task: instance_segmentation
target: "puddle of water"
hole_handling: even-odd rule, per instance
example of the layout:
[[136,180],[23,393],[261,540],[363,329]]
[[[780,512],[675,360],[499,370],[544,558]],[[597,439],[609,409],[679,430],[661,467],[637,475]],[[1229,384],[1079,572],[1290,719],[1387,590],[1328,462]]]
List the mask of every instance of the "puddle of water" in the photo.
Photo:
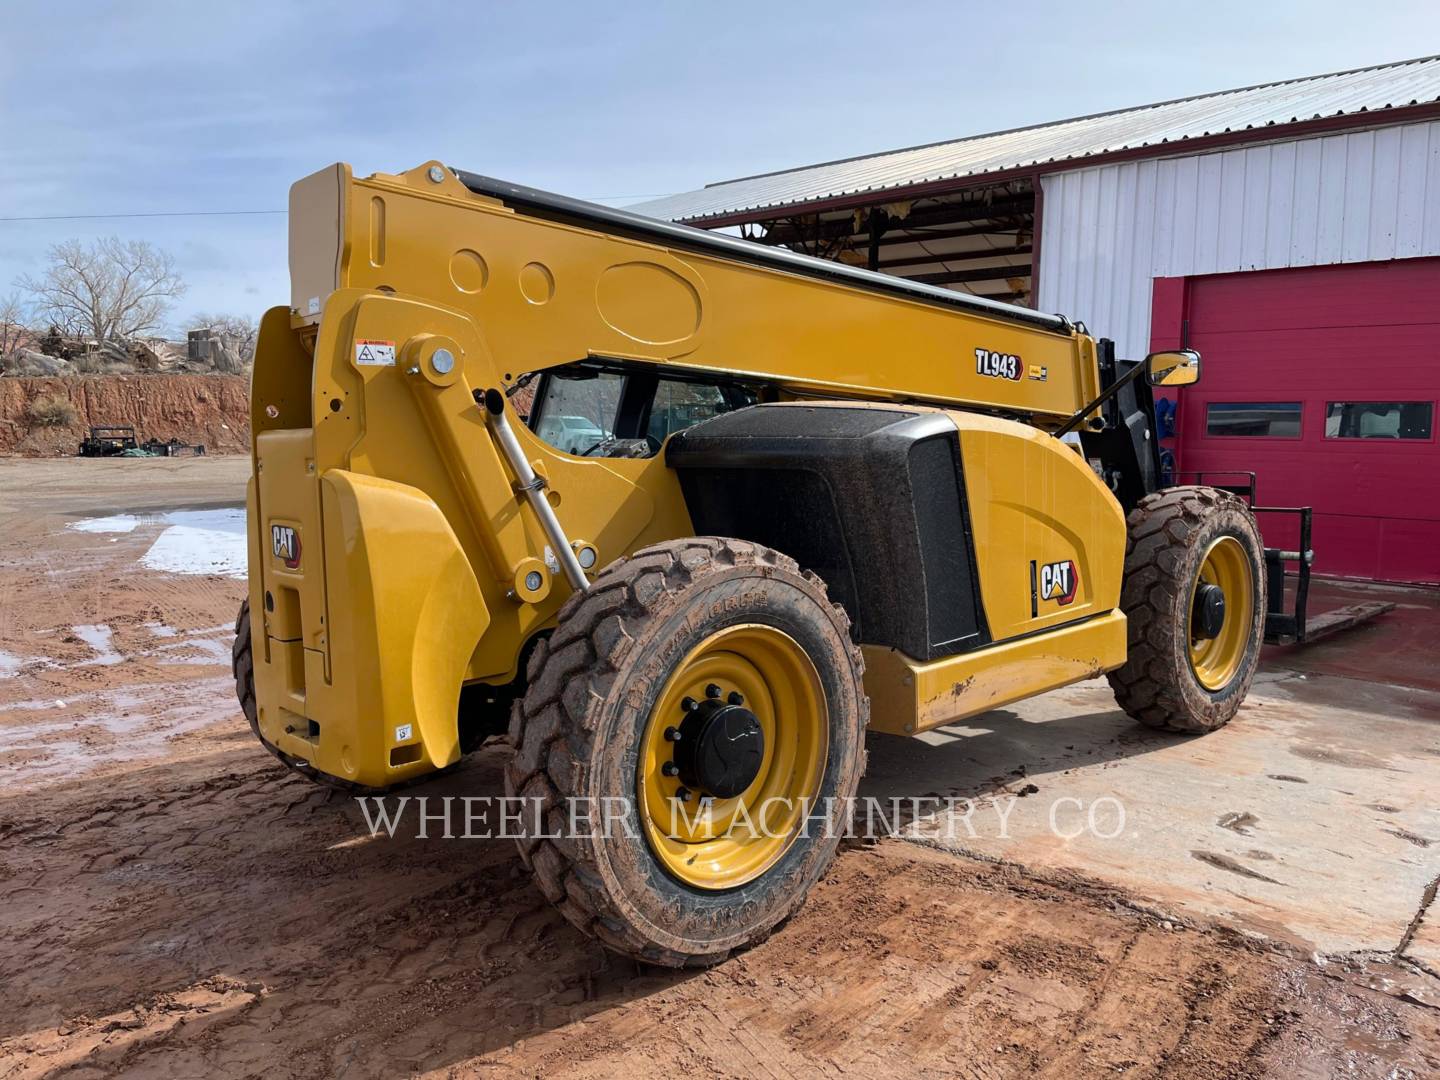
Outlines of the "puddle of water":
[[228,645],[214,639],[198,638],[164,645],[153,650],[154,654],[165,653],[169,655],[159,661],[163,665],[217,664],[228,668],[232,661],[231,649]]
[[[0,650],[0,680],[10,679],[39,669],[61,669],[116,665],[128,658],[153,658],[165,666],[190,665],[231,667],[233,630],[228,624],[183,631],[159,623],[146,624],[155,640],[151,647],[123,653],[115,646],[113,628],[107,624],[88,624],[69,627],[70,631],[91,649],[92,657],[72,662],[62,662],[42,655],[22,657]],[[63,708],[65,702],[41,702],[8,703],[0,707],[0,716],[11,710]],[[38,635],[54,631],[36,631]]]
[[68,706],[64,700],[56,699],[49,701],[41,701],[37,700],[9,703],[0,707],[0,718],[12,712],[33,711],[47,711],[63,709]]
[[203,511],[178,511],[165,514],[162,518],[168,525],[141,559],[141,564],[150,569],[169,573],[193,575],[220,575],[242,579],[247,573],[247,540],[244,509],[224,509]]
[[95,652],[97,655],[80,666],[107,666],[120,663],[124,658],[113,646],[113,631],[108,624],[73,625],[72,630],[81,640]]
[[67,527],[72,530],[91,533],[128,533],[134,531],[139,521],[134,515],[122,514],[112,516],[84,519],[70,523]]
[[[46,783],[82,775],[102,763],[140,759],[161,754],[170,738],[235,718],[233,684],[226,675],[193,683],[183,701],[177,698],[171,685],[101,691],[79,695],[69,701],[23,703],[10,709],[75,707],[79,712],[50,721],[0,727],[0,753],[37,750],[48,755],[42,760],[31,759],[12,765],[0,763],[0,779],[10,774],[29,783]],[[97,730],[115,738],[94,739]]]

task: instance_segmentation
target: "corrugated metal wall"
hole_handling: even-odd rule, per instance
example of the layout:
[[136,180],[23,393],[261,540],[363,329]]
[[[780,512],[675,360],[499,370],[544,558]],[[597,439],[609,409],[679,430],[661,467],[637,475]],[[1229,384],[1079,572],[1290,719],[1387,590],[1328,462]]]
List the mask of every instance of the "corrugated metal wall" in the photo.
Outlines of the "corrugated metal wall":
[[1153,278],[1440,255],[1440,121],[1243,148],[1189,157],[1124,163],[1044,176],[1038,307],[1084,321],[1094,334],[1115,338],[1121,357],[1142,357],[1149,349],[1151,292]]

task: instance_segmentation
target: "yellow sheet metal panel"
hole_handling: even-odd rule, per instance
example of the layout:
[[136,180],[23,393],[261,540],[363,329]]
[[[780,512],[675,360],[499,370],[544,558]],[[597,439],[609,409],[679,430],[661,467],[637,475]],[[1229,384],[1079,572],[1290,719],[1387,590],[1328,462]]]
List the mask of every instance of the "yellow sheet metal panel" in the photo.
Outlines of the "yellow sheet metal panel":
[[951,414],[960,432],[960,445],[983,604],[992,639],[1000,641],[1109,611],[1118,605],[1123,569],[1126,529],[1122,509],[1085,460],[1067,444],[1031,426],[977,413],[957,412]]
[[290,315],[296,326],[318,322],[326,298],[340,283],[344,264],[349,258],[349,237],[344,234],[345,200],[350,197],[352,174],[349,166],[337,162],[291,185],[288,220],[289,233],[288,242],[291,294]]
[[325,619],[326,591],[319,500],[311,428],[264,431],[256,437],[258,515],[251,520],[250,532],[257,535],[260,559],[251,567],[252,578],[257,572],[263,583],[262,601],[252,615],[270,639],[298,642],[324,656],[329,649]]
[[310,427],[312,422],[311,412],[312,376],[310,355],[301,336],[293,332],[288,308],[274,306],[262,316],[256,342],[255,358],[252,366],[250,403],[252,447],[254,439],[266,431]]
[[956,721],[1118,668],[1124,663],[1126,652],[1126,619],[1120,611],[1112,611],[1093,619],[968,653],[930,662],[919,662],[891,648],[862,645],[866,666],[864,685],[871,702],[871,730],[906,736]]
[[264,611],[264,592],[263,575],[253,569],[262,565],[263,552],[260,531],[254,524],[261,520],[259,506],[256,473],[252,471],[251,477],[247,483],[246,493],[247,549],[247,567],[251,569],[248,574],[247,591],[252,618],[252,646],[257,675],[263,661],[267,660],[269,655],[268,637],[264,632],[253,629],[255,617],[252,613]]

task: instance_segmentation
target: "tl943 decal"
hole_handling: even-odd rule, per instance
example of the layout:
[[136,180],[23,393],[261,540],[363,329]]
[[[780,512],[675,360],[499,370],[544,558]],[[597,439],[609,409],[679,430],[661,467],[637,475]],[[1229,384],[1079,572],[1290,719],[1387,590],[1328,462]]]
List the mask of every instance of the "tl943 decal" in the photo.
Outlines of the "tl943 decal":
[[996,352],[982,348],[975,348],[977,375],[1014,381],[1020,381],[1024,373],[1024,364],[1019,355]]

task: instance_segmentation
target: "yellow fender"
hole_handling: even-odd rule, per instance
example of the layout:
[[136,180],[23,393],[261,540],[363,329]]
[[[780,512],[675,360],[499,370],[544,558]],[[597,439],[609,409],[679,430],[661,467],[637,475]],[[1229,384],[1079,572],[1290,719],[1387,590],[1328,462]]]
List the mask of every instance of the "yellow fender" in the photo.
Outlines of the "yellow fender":
[[315,710],[346,729],[341,740],[323,731],[321,745],[338,756],[336,761],[314,760],[325,772],[368,786],[382,786],[459,761],[457,726],[458,695],[470,659],[491,618],[470,565],[444,514],[424,492],[411,486],[334,468],[321,478],[332,664],[347,676],[324,691],[354,697],[337,709]]

